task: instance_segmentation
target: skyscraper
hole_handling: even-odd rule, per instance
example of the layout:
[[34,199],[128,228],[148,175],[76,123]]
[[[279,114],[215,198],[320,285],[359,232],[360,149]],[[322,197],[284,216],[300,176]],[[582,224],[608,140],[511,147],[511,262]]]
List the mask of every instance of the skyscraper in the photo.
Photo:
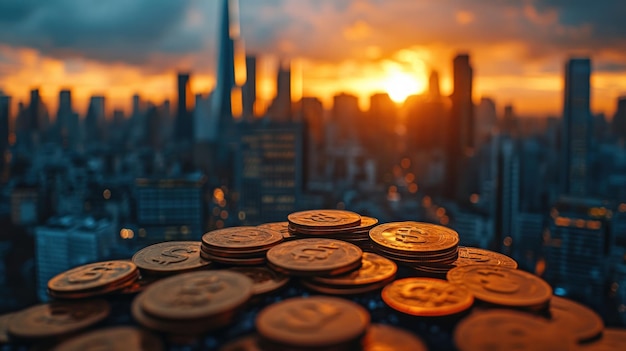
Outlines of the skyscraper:
[[465,188],[461,170],[464,162],[468,156],[472,155],[474,144],[473,140],[474,132],[474,108],[472,100],[472,93],[473,71],[470,63],[468,54],[458,54],[453,61],[453,92],[451,97],[452,103],[451,113],[447,126],[447,149],[446,180],[445,188],[449,198],[462,202],[467,201]]
[[86,141],[91,143],[98,141],[103,141],[104,136],[102,131],[105,120],[105,96],[91,96],[87,114],[84,121],[85,125],[85,133]]
[[622,141],[626,143],[626,96],[620,96],[617,101],[617,107],[612,123],[612,129],[613,135]]
[[5,160],[4,156],[9,146],[9,125],[10,109],[10,105],[11,97],[4,95],[0,90],[0,171],[4,170],[5,164]]
[[585,196],[587,192],[588,167],[589,159],[588,153],[589,149],[592,129],[592,122],[590,110],[590,85],[591,63],[589,58],[572,58],[565,64],[565,81],[564,98],[562,139],[562,147],[561,184],[563,193],[574,196]]
[[58,140],[63,146],[70,147],[76,146],[79,139],[78,115],[73,111],[71,91],[69,90],[61,90],[59,93],[59,102],[56,119],[56,128],[58,135]]
[[246,55],[246,81],[242,88],[243,90],[243,115],[245,119],[249,120],[253,120],[255,111],[254,110],[256,99],[256,69],[257,63],[256,56],[252,55]]
[[191,92],[190,85],[190,75],[187,73],[179,73],[177,77],[178,96],[177,105],[177,113],[175,123],[175,131],[174,135],[176,142],[191,142],[193,135],[193,123],[192,119],[193,101],[194,97]]
[[277,93],[269,112],[270,117],[273,121],[280,122],[287,122],[291,120],[292,111],[291,110],[291,71],[289,63],[281,63],[278,68],[277,77]]

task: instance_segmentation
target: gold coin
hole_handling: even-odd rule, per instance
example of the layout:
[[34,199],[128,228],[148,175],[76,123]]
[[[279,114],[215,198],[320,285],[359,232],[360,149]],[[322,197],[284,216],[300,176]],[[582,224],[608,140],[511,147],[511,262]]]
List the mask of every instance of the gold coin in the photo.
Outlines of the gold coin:
[[150,272],[157,273],[170,273],[179,272],[197,269],[206,266],[211,263],[201,259],[199,255],[201,242],[188,241],[172,241],[170,242],[165,242],[152,245],[145,248],[136,253],[132,258],[132,262],[140,269]]
[[337,275],[359,267],[362,255],[362,250],[353,244],[333,239],[323,239],[303,239],[282,243],[274,247],[267,252],[267,258],[270,265],[294,275],[311,275],[318,274]]
[[383,301],[390,307],[400,312],[416,316],[443,316],[456,314],[466,310],[472,306],[474,299],[470,292],[464,289],[454,285],[444,280],[429,278],[406,278],[395,281],[384,288],[381,294]]
[[365,336],[362,342],[362,351],[426,351],[427,348],[424,342],[418,337],[411,332],[391,326],[380,324],[374,324],[369,327]]
[[101,288],[113,283],[127,279],[130,276],[137,274],[137,267],[132,262],[120,260],[93,263],[77,267],[62,273],[49,280],[48,285],[48,289],[57,292],[74,292],[84,290]]
[[518,265],[516,261],[505,255],[488,250],[471,247],[459,247],[458,252],[458,259],[454,262],[454,266],[462,266],[479,264],[483,264],[507,267],[505,268],[517,269]]
[[8,331],[10,335],[20,338],[29,339],[37,339],[65,335],[91,326],[105,319],[110,314],[110,308],[108,303],[103,300],[91,300],[93,301],[62,302],[58,301],[34,306],[16,313],[12,317],[9,322]]
[[251,279],[242,274],[229,271],[205,271],[181,274],[155,282],[144,291],[145,298],[142,307],[144,311],[159,318],[172,319],[186,319],[203,318],[233,310],[241,306],[251,297],[253,283]]
[[552,288],[544,281],[540,278],[532,274],[519,270],[507,268],[499,266],[477,265],[452,268],[447,274],[447,279],[452,283],[466,288],[478,299],[486,302],[504,306],[521,307],[542,306],[547,304],[552,295]]
[[143,351],[157,351],[164,350],[164,346],[161,340],[153,334],[137,328],[128,326],[114,327],[98,330],[83,334],[66,341],[54,348],[54,351],[91,351],[114,350]]
[[258,314],[255,324],[258,332],[261,337],[275,343],[295,348],[318,347],[316,348],[328,347],[356,340],[364,334],[369,324],[370,318],[369,313],[361,306],[350,301],[333,297],[314,296],[293,298],[273,304],[265,308]]
[[305,287],[309,289],[323,294],[343,296],[350,295],[356,295],[370,293],[381,289],[391,282],[394,279],[389,279],[378,282],[368,284],[360,285],[350,285],[344,286],[323,284],[318,282],[303,280],[300,283]]
[[552,296],[550,303],[550,319],[551,323],[556,325],[560,329],[569,330],[575,336],[579,342],[584,342],[592,339],[601,334],[604,328],[604,324],[600,316],[590,309],[571,300],[555,296]]
[[376,244],[387,249],[404,252],[415,252],[434,253],[447,251],[458,246],[459,240],[458,233],[449,228],[433,224],[407,221],[408,222],[396,222],[379,225],[371,229],[369,233],[370,239]]
[[353,212],[341,210],[309,210],[289,214],[288,219],[289,223],[296,227],[300,227],[314,229],[329,229],[333,228],[335,229],[358,226],[360,226],[361,216]]
[[252,266],[265,264],[267,258],[263,257],[237,258],[229,257],[217,256],[207,252],[203,250],[200,253],[200,257],[203,259],[229,265]]
[[354,271],[346,274],[330,277],[312,277],[311,281],[318,282],[329,285],[341,285],[345,286],[358,285],[362,285],[374,283],[389,279],[394,277],[397,271],[397,266],[393,261],[373,253],[368,253],[366,252],[362,254],[361,267]]
[[15,313],[9,313],[0,316],[0,344],[7,343],[9,342],[8,328],[9,322],[12,317]]
[[227,269],[244,275],[253,280],[253,295],[260,295],[276,291],[286,285],[289,281],[289,277],[265,267],[235,267]]
[[463,319],[457,326],[454,332],[454,343],[460,351],[482,351],[486,350],[501,351],[518,350],[549,351],[572,350],[574,346],[574,342],[569,335],[552,326],[546,321],[526,313],[508,310],[490,310],[485,312],[475,313]]
[[606,328],[602,333],[602,337],[595,341],[582,344],[579,344],[577,350],[582,351],[621,351],[626,350],[626,329]]
[[282,241],[283,237],[281,233],[272,230],[268,230],[258,227],[242,226],[240,227],[233,227],[215,230],[207,233],[202,236],[202,241],[205,246],[221,249],[219,248],[234,250],[246,250],[266,247],[268,248]]

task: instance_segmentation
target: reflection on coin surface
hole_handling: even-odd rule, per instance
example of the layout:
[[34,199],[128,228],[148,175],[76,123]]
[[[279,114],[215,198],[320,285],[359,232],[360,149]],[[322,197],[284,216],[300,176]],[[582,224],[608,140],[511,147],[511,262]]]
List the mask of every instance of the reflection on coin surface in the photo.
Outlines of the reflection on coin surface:
[[321,347],[330,346],[355,340],[363,334],[368,326],[370,318],[368,313],[364,308],[357,304],[347,300],[331,297],[313,296],[307,298],[303,297],[293,298],[273,304],[265,308],[258,314],[255,325],[261,337],[273,342],[294,347]]
[[362,256],[362,263],[360,268],[352,272],[345,274],[332,277],[316,277],[310,278],[314,281],[326,284],[337,285],[361,285],[374,283],[392,278],[395,274],[397,270],[397,265],[392,261],[376,254],[364,252]]
[[52,278],[48,283],[48,289],[59,292],[72,292],[80,290],[99,288],[123,279],[135,273],[137,268],[132,262],[121,260],[99,262],[80,266],[62,273]]
[[202,236],[202,240],[205,245],[216,248],[235,249],[246,249],[260,247],[270,246],[280,242],[283,240],[283,236],[279,232],[271,230],[267,230],[258,227],[244,226],[214,230],[207,233]]
[[259,295],[275,291],[279,289],[288,283],[289,277],[265,267],[235,267],[233,268],[229,268],[228,270],[243,274],[253,281],[253,295]]
[[410,332],[391,326],[380,324],[373,324],[368,328],[367,333],[362,342],[362,351],[426,351],[427,349],[423,341],[418,337]]
[[578,350],[583,351],[621,351],[626,350],[626,329],[606,328],[603,332],[601,338],[592,342],[581,344],[578,345]]
[[343,228],[347,227],[358,226],[361,220],[361,216],[353,212],[341,210],[310,210],[306,211],[296,212],[288,215],[288,220],[292,225],[302,227],[323,229],[326,228]]
[[144,291],[144,301],[142,306],[143,310],[157,317],[171,319],[184,319],[203,318],[234,309],[242,305],[251,297],[253,283],[251,279],[240,273],[223,271],[206,271],[180,274],[154,283]]
[[491,310],[473,314],[463,319],[457,326],[454,332],[454,343],[460,351],[482,351],[486,350],[497,351],[524,350],[548,351],[571,350],[575,343],[571,336],[553,327],[546,321],[540,318],[521,312],[506,310]]
[[116,327],[98,330],[80,335],[62,343],[53,350],[58,351],[114,351],[118,350],[139,351],[157,351],[164,350],[164,346],[160,339],[153,334],[134,327],[125,326],[127,327]]
[[403,313],[418,316],[442,316],[455,314],[466,310],[472,306],[474,299],[472,295],[465,289],[454,285],[444,280],[429,278],[406,278],[395,281],[384,288],[381,294],[383,301],[392,308]]
[[362,255],[362,250],[356,246],[339,240],[321,238],[319,239],[303,239],[282,243],[274,247],[267,252],[267,258],[270,263],[277,268],[285,270],[292,274],[341,274],[357,267],[360,263]]
[[532,274],[519,270],[506,268],[498,266],[477,265],[452,268],[447,274],[447,279],[452,283],[466,288],[478,299],[487,302],[500,305],[519,307],[528,307],[546,304],[552,296],[552,288],[544,281],[540,278]]
[[110,309],[109,305],[106,301],[100,300],[93,300],[91,301],[67,302],[55,302],[34,306],[14,314],[10,320],[8,330],[10,334],[20,338],[43,338],[61,335],[73,332],[88,327],[101,321],[109,315]]
[[488,250],[471,247],[459,247],[458,254],[458,259],[454,262],[454,266],[464,266],[469,265],[482,264],[507,267],[505,268],[517,269],[518,265],[516,261],[505,255]]
[[448,250],[457,246],[459,242],[458,233],[450,228],[428,223],[416,222],[406,221],[408,222],[396,222],[379,225],[370,230],[369,235],[372,241],[376,244],[392,250],[426,252],[436,252]]
[[570,300],[556,296],[552,296],[550,303],[551,324],[552,323],[561,329],[569,330],[577,339],[580,342],[592,339],[600,334],[604,328],[604,324],[601,318],[592,310],[580,304]]
[[152,245],[145,248],[136,253],[132,258],[133,263],[139,268],[147,271],[167,273],[168,272],[175,272],[196,269],[210,264],[210,262],[200,259],[200,242],[186,241],[173,241],[169,242],[165,242]]

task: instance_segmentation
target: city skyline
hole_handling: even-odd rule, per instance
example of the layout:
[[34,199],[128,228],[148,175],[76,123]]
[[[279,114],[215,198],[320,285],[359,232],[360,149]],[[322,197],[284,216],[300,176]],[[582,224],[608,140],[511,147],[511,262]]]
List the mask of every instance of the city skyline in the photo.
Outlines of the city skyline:
[[[279,1],[255,1],[241,0],[241,30],[247,52],[259,55],[258,97],[268,103],[275,95],[274,77],[278,59],[291,59],[294,63],[294,78],[302,71],[302,92],[294,85],[294,102],[303,96],[320,96],[328,109],[333,95],[342,92],[357,94],[362,110],[373,93],[387,92],[397,101],[408,94],[421,92],[426,88],[431,69],[440,72],[442,94],[451,94],[452,58],[458,53],[469,52],[475,71],[475,102],[486,95],[494,98],[499,106],[513,104],[519,116],[561,115],[564,62],[571,56],[588,56],[592,59],[591,108],[594,113],[603,112],[612,117],[618,96],[626,94],[626,57],[617,14],[622,3],[604,2],[590,10],[577,3],[560,6],[543,1],[531,1],[505,5],[491,2],[471,5],[451,0],[433,5],[420,2],[386,1],[383,10],[377,1],[301,1],[296,4]],[[183,1],[179,3],[147,6],[140,2],[98,9],[78,2],[66,1],[61,4],[0,4],[4,12],[23,22],[0,18],[3,34],[0,38],[0,89],[12,97],[13,107],[21,100],[26,103],[30,89],[38,88],[49,109],[55,111],[58,90],[71,87],[78,112],[84,116],[90,95],[106,95],[108,108],[130,109],[130,98],[135,92],[157,103],[176,97],[176,72],[190,72],[192,93],[208,93],[215,85],[215,36],[219,14],[219,2]],[[158,19],[159,28],[147,23],[140,14]],[[58,10],[62,7],[75,9],[71,15]]]

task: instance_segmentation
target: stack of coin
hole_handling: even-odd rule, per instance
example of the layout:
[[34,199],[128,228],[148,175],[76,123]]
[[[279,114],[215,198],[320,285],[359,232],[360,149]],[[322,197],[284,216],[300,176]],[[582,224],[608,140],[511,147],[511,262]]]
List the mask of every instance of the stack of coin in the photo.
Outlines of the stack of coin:
[[383,301],[391,308],[405,314],[414,316],[431,317],[452,316],[457,315],[469,309],[473,304],[474,298],[468,290],[452,284],[444,280],[430,278],[414,277],[397,280],[385,287],[381,294]]
[[70,299],[83,298],[101,295],[121,290],[133,284],[139,278],[139,271],[134,263],[128,261],[118,260],[93,263],[77,267],[62,273],[49,280],[48,285],[48,294],[54,298]]
[[575,350],[576,346],[572,336],[568,332],[555,327],[548,322],[538,317],[522,312],[506,310],[491,310],[478,313],[474,313],[461,321],[457,326],[454,332],[454,341],[459,351],[509,350],[557,351]]
[[148,246],[134,254],[131,261],[140,269],[142,276],[160,276],[169,275],[186,272],[209,267],[211,262],[203,259],[200,256],[201,243],[190,241],[169,241]]
[[234,272],[221,270],[186,273],[163,279],[151,285],[133,300],[131,311],[134,318],[142,325],[148,328],[167,333],[182,335],[196,335],[226,326],[232,322],[239,311],[252,295],[253,282],[247,276]]
[[438,277],[444,278],[449,270],[456,267],[462,266],[482,264],[507,267],[508,268],[517,269],[518,265],[516,261],[505,255],[489,250],[471,247],[458,247],[458,259],[450,264],[445,264],[437,265],[433,264],[429,265],[418,265],[414,267],[417,270],[423,272],[428,272]]
[[369,235],[374,251],[396,262],[419,270],[426,274],[439,273],[438,267],[451,264],[457,260],[459,237],[457,232],[445,227],[433,224],[407,221],[408,222],[395,222],[379,225],[370,230]]
[[83,301],[57,301],[46,304],[38,305],[23,310],[14,314],[9,321],[7,330],[10,337],[22,340],[26,339],[31,341],[55,338],[68,335],[92,326],[104,320],[110,314],[110,306],[105,300],[85,300]]
[[248,226],[241,226],[222,229],[211,231],[202,236],[202,243],[200,255],[203,259],[230,265],[260,265],[265,263],[265,259],[266,253],[269,249],[283,241],[283,236],[277,231]]
[[312,290],[326,294],[335,295],[350,295],[366,293],[378,290],[382,288],[395,279],[397,268],[396,264],[390,260],[373,253],[365,252],[362,257],[362,263],[360,268],[347,274],[329,277],[314,276],[300,281],[304,286]]
[[53,351],[78,351],[111,350],[140,351],[161,351],[165,349],[162,341],[156,336],[144,330],[133,327],[126,326],[124,327],[115,327],[97,330],[72,338],[62,343],[53,349]]
[[485,265],[468,265],[454,268],[447,273],[448,281],[459,286],[464,287],[472,293],[475,298],[488,304],[521,309],[534,312],[546,310],[552,296],[552,288],[540,278],[530,273],[524,271],[497,266]]
[[260,344],[262,349],[273,350],[351,350],[358,349],[360,342],[370,323],[370,316],[366,309],[350,301],[334,297],[314,296],[306,298],[302,297],[289,299],[269,306],[262,310],[257,316],[255,324],[260,337]]
[[282,243],[273,247],[267,253],[268,266],[274,270],[284,273],[291,276],[312,276],[316,275],[325,276],[329,276],[338,275],[352,271],[360,267],[363,251],[355,245],[340,240],[326,239],[321,239],[300,239]]
[[365,249],[370,247],[368,235],[370,229],[378,223],[377,219],[369,217],[363,217],[353,212],[340,210],[311,210],[293,213],[288,216],[289,223],[288,230],[294,236],[300,238],[312,237],[336,239],[346,241]]

